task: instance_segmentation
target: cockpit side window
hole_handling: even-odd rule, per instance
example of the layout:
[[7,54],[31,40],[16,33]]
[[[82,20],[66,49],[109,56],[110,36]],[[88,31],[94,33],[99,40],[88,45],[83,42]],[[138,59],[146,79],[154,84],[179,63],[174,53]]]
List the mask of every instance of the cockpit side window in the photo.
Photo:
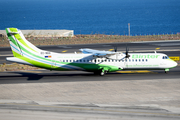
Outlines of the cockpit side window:
[[163,59],[169,59],[169,57],[167,56],[163,56],[162,60]]

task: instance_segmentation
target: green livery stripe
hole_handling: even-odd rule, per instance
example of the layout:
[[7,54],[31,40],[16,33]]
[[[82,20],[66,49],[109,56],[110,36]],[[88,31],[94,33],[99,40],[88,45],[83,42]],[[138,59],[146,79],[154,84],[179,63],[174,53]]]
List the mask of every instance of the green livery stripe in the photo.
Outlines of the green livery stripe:
[[10,28],[8,29],[12,32],[18,32],[18,29],[16,28]]
[[38,52],[36,51],[27,45],[25,41],[23,40],[19,34],[16,34],[14,35],[17,40],[19,41],[25,46],[35,52]]
[[[26,44],[26,42],[24,41],[20,35],[21,34],[14,34],[15,38],[25,46],[35,52],[38,52],[36,51]],[[17,46],[19,46],[16,44],[18,44],[16,40],[14,40],[14,39],[11,35],[10,33],[9,35],[9,32],[7,28],[6,27],[6,31],[9,39]],[[19,31],[15,28],[10,28],[8,29],[12,32],[17,32]]]
[[[16,45],[16,48],[19,48],[20,47],[21,50],[23,50],[23,52],[27,53],[27,54],[34,56],[34,57],[40,58],[40,59],[47,60],[47,61],[51,61],[50,59],[47,59],[39,56],[41,56],[36,55],[28,51],[27,49],[24,48],[24,47],[19,44],[19,46],[17,45],[16,41],[13,38],[12,36],[8,38],[11,40],[11,42],[13,42],[15,46]],[[17,54],[15,54],[17,56]],[[14,54],[13,55],[14,55]],[[18,54],[19,55],[19,54]],[[20,56],[21,56],[21,55]]]
[[[31,64],[34,66],[42,68],[51,69],[57,70],[61,70],[68,71],[68,69],[57,67],[44,63],[33,60],[26,57],[17,57],[18,58]],[[18,52],[17,54],[14,50],[14,54],[16,54],[18,56]]]
[[51,59],[47,59],[38,55],[34,54],[30,52],[26,49],[24,47],[20,46],[21,47],[21,51],[22,49],[24,53],[25,52],[27,54],[32,55],[32,56],[43,60],[50,61],[51,63]]
[[94,71],[102,69],[109,70],[109,72],[117,71],[118,70],[122,70],[117,67],[112,65],[98,64],[94,64],[90,63],[92,64],[82,63],[65,63],[65,64],[74,66],[82,68],[89,71]]

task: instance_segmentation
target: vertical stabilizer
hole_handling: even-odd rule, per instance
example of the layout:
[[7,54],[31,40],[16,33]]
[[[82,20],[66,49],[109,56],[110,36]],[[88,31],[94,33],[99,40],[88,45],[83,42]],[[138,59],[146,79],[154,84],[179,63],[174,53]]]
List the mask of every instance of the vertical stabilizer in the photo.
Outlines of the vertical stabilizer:
[[14,57],[18,57],[23,56],[28,52],[28,53],[32,53],[36,54],[40,52],[40,49],[39,49],[28,41],[26,39],[22,33],[21,31],[16,28],[6,28],[7,35],[9,40],[10,44]]

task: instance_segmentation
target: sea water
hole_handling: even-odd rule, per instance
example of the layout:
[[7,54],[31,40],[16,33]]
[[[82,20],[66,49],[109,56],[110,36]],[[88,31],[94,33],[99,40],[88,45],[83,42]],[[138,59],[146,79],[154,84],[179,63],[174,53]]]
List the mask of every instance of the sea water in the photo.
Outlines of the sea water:
[[65,29],[74,30],[75,34],[112,34],[125,35],[129,34],[128,23],[130,23],[130,34],[133,35],[156,34],[176,34],[180,32],[180,0],[0,0],[0,29],[2,30],[8,27],[15,27],[21,29],[58,29]]

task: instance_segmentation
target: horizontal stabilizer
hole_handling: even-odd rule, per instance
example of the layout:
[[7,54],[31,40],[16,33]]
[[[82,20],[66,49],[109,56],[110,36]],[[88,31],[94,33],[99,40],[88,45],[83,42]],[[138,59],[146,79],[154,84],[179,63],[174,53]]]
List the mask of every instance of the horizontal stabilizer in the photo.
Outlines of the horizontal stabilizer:
[[7,57],[6,60],[12,62],[20,63],[22,64],[33,65],[19,58],[15,57]]

